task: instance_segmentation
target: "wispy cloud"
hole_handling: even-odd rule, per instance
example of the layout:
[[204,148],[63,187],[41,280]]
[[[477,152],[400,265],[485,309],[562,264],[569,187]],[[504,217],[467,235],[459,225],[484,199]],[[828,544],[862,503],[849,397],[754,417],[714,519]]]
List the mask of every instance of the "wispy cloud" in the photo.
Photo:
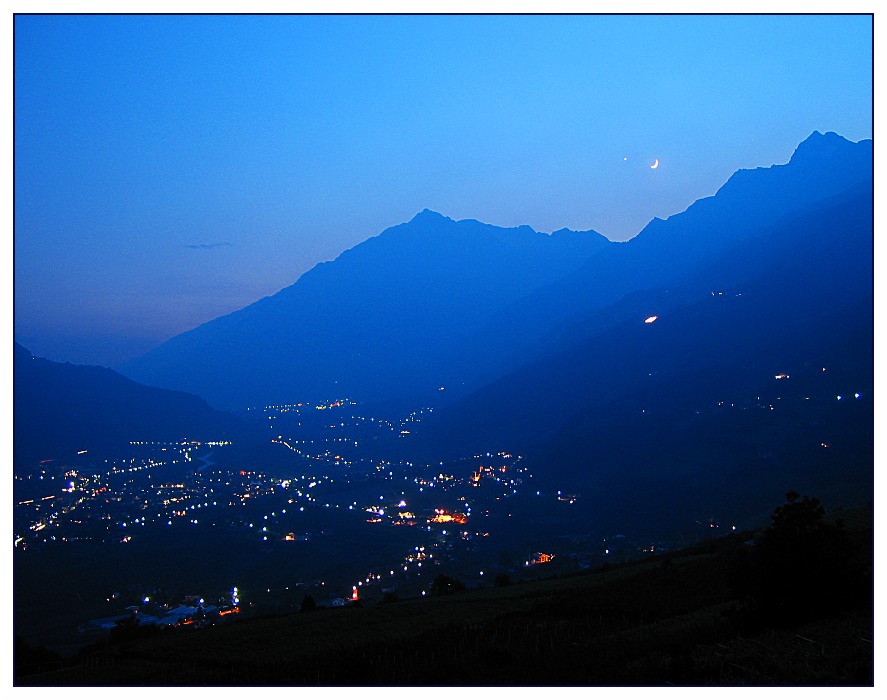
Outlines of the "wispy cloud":
[[231,246],[230,242],[219,242],[215,243],[208,243],[188,244],[183,247],[193,249],[211,249],[226,246]]

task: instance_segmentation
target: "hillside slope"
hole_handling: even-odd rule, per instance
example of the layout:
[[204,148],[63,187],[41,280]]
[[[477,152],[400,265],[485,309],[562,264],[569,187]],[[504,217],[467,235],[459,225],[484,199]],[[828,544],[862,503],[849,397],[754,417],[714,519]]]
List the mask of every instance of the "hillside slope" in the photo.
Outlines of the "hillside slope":
[[14,458],[17,471],[26,469],[37,460],[67,458],[82,450],[115,450],[134,440],[222,439],[243,426],[236,416],[213,409],[197,396],[140,385],[108,368],[58,363],[35,357],[25,348],[16,343],[14,354]]
[[[770,529],[758,535],[755,547],[745,543],[752,533],[740,533],[681,552],[581,575],[353,608],[321,610],[201,628],[188,627],[165,630],[122,628],[109,645],[100,645],[66,660],[21,645],[17,651],[17,684],[85,686],[234,685],[370,686],[757,685],[872,685],[873,679],[871,509],[861,521],[852,511],[824,517],[808,507],[816,501],[800,500],[787,503]],[[788,571],[779,566],[784,556],[793,561]],[[803,557],[790,554],[803,548]]]

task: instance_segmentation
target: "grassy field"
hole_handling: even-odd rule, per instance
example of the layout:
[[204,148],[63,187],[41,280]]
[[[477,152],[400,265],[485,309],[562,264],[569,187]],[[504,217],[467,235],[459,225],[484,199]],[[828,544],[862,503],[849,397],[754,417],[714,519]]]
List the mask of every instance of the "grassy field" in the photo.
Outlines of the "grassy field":
[[[247,620],[202,629],[140,630],[63,659],[31,649],[17,651],[17,685],[41,686],[114,685],[475,686],[504,685],[574,686],[677,685],[867,685],[873,684],[873,627],[870,564],[845,575],[824,603],[801,614],[776,612],[765,591],[743,583],[762,573],[756,547],[745,543],[748,534],[714,541],[688,551],[585,574],[349,608],[332,609]],[[871,532],[862,524],[845,543],[871,564]]]

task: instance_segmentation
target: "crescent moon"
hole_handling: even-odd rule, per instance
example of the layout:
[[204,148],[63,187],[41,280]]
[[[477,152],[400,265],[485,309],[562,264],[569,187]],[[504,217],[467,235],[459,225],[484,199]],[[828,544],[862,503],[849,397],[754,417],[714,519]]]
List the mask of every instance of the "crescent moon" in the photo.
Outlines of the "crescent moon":
[[659,167],[659,160],[657,159],[656,158],[654,164],[650,166],[651,169],[655,169]]

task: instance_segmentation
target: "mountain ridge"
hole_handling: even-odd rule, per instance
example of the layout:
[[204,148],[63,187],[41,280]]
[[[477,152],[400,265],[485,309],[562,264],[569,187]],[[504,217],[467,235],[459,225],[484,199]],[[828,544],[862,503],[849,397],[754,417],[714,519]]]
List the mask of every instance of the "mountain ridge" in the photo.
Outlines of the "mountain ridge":
[[[701,266],[770,224],[871,176],[872,141],[851,142],[831,132],[815,132],[797,147],[789,163],[735,172],[714,195],[698,200],[681,213],[651,221],[634,239],[616,244],[595,231],[540,233],[527,226],[503,228],[469,219],[457,221],[428,209],[342,253],[335,260],[317,265],[280,292],[176,337],[120,368],[124,374],[147,384],[186,389],[228,409],[265,398],[275,401],[346,393],[360,400],[428,399],[440,385],[449,388],[448,400],[484,384],[557,342],[564,329],[636,290],[685,285]],[[214,357],[215,368],[202,367],[204,357]]]
[[[533,360],[439,411],[417,439],[409,458],[418,461],[505,450],[526,454],[530,469],[550,482],[584,493],[594,519],[656,521],[661,528],[693,509],[723,513],[754,509],[788,489],[802,488],[838,499],[871,492],[871,395],[873,388],[872,230],[871,183],[782,219],[711,263],[692,288],[640,291],[601,312],[606,315],[589,326],[577,326],[568,340],[561,339]],[[834,397],[850,392],[860,394],[851,414]],[[734,419],[715,408],[726,400],[740,406]],[[782,372],[794,377],[788,384],[773,380]],[[781,456],[771,464],[759,456],[770,453]],[[672,493],[667,504],[658,495]]]
[[[606,248],[575,271],[519,300],[492,319],[490,333],[503,339],[528,316],[549,319],[548,328],[524,326],[521,342],[514,350],[515,359],[539,355],[562,338],[563,328],[569,328],[635,290],[686,286],[698,268],[707,266],[706,259],[724,254],[741,240],[751,237],[763,227],[772,226],[776,218],[784,218],[824,197],[839,196],[853,185],[872,179],[872,141],[851,142],[835,134],[834,138],[810,136],[798,148],[805,152],[802,174],[795,176],[789,164],[759,168],[734,174],[716,194],[696,201],[686,209],[665,219],[654,219],[633,239]],[[850,163],[829,170],[821,183],[811,187],[809,179],[819,166],[808,154],[817,150],[819,144],[827,144],[826,162],[831,162],[841,152]],[[769,189],[774,177],[784,179],[789,174],[789,182],[777,183],[781,199],[764,198],[771,206],[763,211],[757,202],[761,197],[755,179],[765,178]],[[743,196],[742,189],[747,179],[751,179],[754,189]],[[726,196],[733,203],[728,212],[724,211],[723,201]],[[570,305],[562,304],[563,299],[570,299]]]
[[[263,353],[282,366],[301,357],[310,367],[308,375],[327,372],[325,386],[316,381],[308,390],[327,393],[337,391],[330,363],[323,363],[324,340],[337,347],[349,346],[352,356],[362,352],[360,342],[383,348],[378,353],[392,354],[408,364],[413,360],[387,332],[377,332],[372,325],[393,324],[404,342],[423,341],[424,347],[439,346],[465,338],[482,323],[491,310],[556,278],[563,269],[570,269],[611,242],[596,232],[571,232],[554,236],[536,232],[528,226],[505,229],[473,220],[455,221],[429,211],[387,230],[338,256],[335,261],[319,264],[278,293],[169,340],[158,349],[119,368],[125,374],[143,382],[169,388],[177,385],[177,380],[162,379],[163,372],[175,372],[175,351],[191,344],[190,355],[195,363],[227,334],[223,344],[237,344],[239,336],[245,340],[237,348],[245,354],[254,343],[247,335],[277,336],[280,348],[264,342]],[[282,326],[302,324],[307,342],[298,346]],[[386,372],[387,363],[377,356],[376,366],[368,369],[369,373]],[[449,379],[443,371],[441,380],[426,381],[426,392]],[[184,384],[190,390],[210,398],[219,394]],[[333,350],[340,365],[349,360],[349,354]],[[251,385],[258,382],[273,390],[261,377],[252,377]],[[392,320],[391,309],[396,309],[403,321]],[[156,370],[144,372],[147,357]],[[183,382],[194,373],[186,371],[177,378]],[[397,384],[397,377],[389,375],[389,381]],[[282,345],[292,354],[286,358]]]

